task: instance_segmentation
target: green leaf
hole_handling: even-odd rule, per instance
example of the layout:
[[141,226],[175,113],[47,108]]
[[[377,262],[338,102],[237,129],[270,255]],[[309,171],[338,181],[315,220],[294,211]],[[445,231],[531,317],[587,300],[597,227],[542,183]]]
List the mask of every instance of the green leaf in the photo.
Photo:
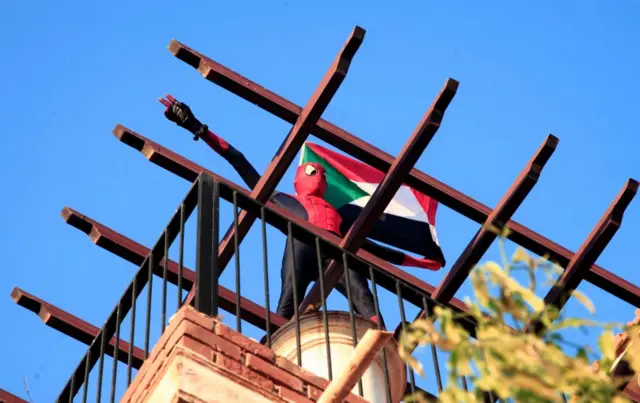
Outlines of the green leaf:
[[577,349],[576,356],[576,357],[582,360],[587,361],[588,361],[588,357],[586,349],[584,347],[580,347]]
[[610,362],[614,361],[616,357],[615,350],[615,338],[612,331],[608,330],[603,332],[600,336],[598,340],[598,345],[601,351],[603,359]]
[[[450,354],[447,361],[449,385],[438,397],[442,403],[483,402],[482,390],[493,391],[499,398],[534,403],[561,402],[561,392],[571,396],[571,402],[623,402],[616,387],[621,381],[612,378],[609,366],[616,361],[612,328],[624,326],[619,324],[605,324],[582,318],[561,316],[557,308],[545,305],[544,301],[535,294],[535,275],[541,271],[546,274],[562,271],[556,264],[532,258],[526,251],[517,249],[511,259],[518,263],[526,263],[530,288],[519,283],[509,272],[510,263],[501,249],[502,265],[489,261],[475,267],[471,277],[473,290],[472,297],[465,297],[466,312],[462,313],[437,306],[430,320],[410,325],[410,332],[403,332],[400,343],[401,358],[413,367],[419,368],[419,362],[410,354],[417,345],[431,344]],[[588,359],[591,348],[564,339],[558,330],[568,328],[586,329],[586,327],[607,328],[598,341],[604,365],[598,370],[593,369]],[[640,327],[629,329],[624,327],[630,339],[625,358],[636,371],[640,373]],[[529,324],[533,319],[542,321],[547,330],[540,335],[523,332],[520,324]],[[477,326],[475,340],[456,322],[461,317],[473,317]],[[456,379],[464,373],[472,380],[476,390],[468,392],[462,390]],[[580,292],[572,293],[591,313],[596,312],[593,303]],[[566,354],[566,345],[576,349],[573,357]],[[500,238],[500,246],[504,247],[504,239]]]
[[514,263],[522,263],[529,264],[531,258],[525,249],[521,247],[517,247],[512,257],[513,264]]
[[590,299],[585,295],[577,290],[572,291],[572,296],[580,302],[591,314],[595,314],[595,307]]
[[552,333],[548,335],[548,337],[550,341],[562,343],[564,341],[564,337],[559,333]]
[[482,228],[488,232],[495,234],[499,236],[501,235],[501,231],[498,227],[493,225],[490,223],[485,223]]

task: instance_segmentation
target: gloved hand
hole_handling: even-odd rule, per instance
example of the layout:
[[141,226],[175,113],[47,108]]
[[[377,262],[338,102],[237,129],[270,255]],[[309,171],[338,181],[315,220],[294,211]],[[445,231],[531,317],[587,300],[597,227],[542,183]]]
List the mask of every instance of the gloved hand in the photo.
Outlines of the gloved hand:
[[166,99],[160,98],[159,100],[166,108],[164,113],[166,118],[189,131],[195,135],[200,131],[203,126],[201,122],[196,118],[190,108],[185,104],[178,101],[170,95],[166,95]]

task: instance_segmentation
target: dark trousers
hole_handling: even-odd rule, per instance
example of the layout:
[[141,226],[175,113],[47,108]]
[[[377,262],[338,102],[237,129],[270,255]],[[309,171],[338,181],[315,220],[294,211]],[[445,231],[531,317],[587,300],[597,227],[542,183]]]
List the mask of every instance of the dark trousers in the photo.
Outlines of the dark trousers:
[[[300,304],[306,293],[308,286],[318,278],[319,274],[317,258],[315,248],[309,246],[304,243],[294,239],[294,253],[297,300]],[[356,313],[370,319],[375,316],[373,296],[368,287],[367,280],[364,276],[349,270],[350,291],[352,298],[352,303]],[[294,298],[292,276],[293,268],[289,243],[288,241],[283,258],[281,275],[282,285],[281,294],[277,311],[279,315],[290,320],[294,314]],[[259,180],[261,176],[239,151],[230,145],[227,150],[221,154],[235,169],[249,188],[253,189]],[[289,195],[277,192],[271,197],[271,201],[288,210],[303,220],[308,220],[308,214],[301,203]],[[341,294],[347,297],[346,286],[343,275],[336,287]],[[391,256],[382,255],[387,261],[397,256],[392,254]],[[377,251],[385,251],[384,247],[373,245]],[[323,269],[328,261],[323,258]]]
[[[294,240],[294,263],[292,268],[291,250],[287,241],[283,258],[281,274],[282,288],[277,310],[278,315],[290,320],[294,315],[294,294],[292,278],[292,272],[295,270],[297,300],[299,305],[303,300],[308,286],[319,277],[318,261],[315,248],[295,239]],[[356,313],[370,319],[375,316],[375,310],[373,296],[369,288],[366,277],[349,269],[350,292],[353,306]],[[347,294],[345,279],[343,275],[335,288],[346,298]],[[322,258],[323,270],[330,259]]]

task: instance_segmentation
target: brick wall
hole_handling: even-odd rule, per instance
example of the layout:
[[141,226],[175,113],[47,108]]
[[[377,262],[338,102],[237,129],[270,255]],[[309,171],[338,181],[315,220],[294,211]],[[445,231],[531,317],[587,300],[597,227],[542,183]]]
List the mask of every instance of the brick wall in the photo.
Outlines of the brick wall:
[[[148,401],[153,396],[157,396],[167,377],[179,378],[180,383],[196,382],[199,386],[192,386],[192,390],[204,390],[206,383],[215,383],[220,393],[225,386],[228,393],[245,393],[237,388],[246,389],[246,393],[253,393],[261,396],[261,400],[284,402],[312,402],[318,399],[327,385],[328,381],[310,373],[284,358],[276,355],[272,350],[259,343],[236,332],[219,322],[198,312],[190,306],[185,306],[176,314],[152,351],[122,399],[122,403],[139,403]],[[211,396],[195,396],[196,392],[177,391],[178,395],[190,394],[188,396],[172,397],[168,396],[166,401],[179,402],[219,401]],[[352,394],[345,400],[350,403],[363,403],[367,400]]]

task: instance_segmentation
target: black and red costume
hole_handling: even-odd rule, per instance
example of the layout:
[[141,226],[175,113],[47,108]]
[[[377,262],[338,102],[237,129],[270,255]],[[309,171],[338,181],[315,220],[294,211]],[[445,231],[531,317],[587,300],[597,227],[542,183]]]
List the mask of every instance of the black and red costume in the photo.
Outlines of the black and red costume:
[[[274,203],[316,226],[339,235],[348,229],[342,228],[342,218],[336,209],[323,198],[327,187],[325,170],[322,165],[314,163],[306,163],[297,168],[294,184],[296,195],[274,192],[270,199]],[[253,189],[261,177],[256,170],[241,153],[223,139],[213,133],[195,117],[187,105],[176,101],[171,95],[165,99],[159,100],[166,106],[165,117],[194,134],[194,140],[201,139],[215,151],[232,165],[249,188]],[[302,302],[309,285],[318,278],[317,261],[315,248],[295,239],[293,257],[296,281],[297,301]],[[376,321],[373,297],[365,277],[358,273],[349,270],[349,278],[353,307],[358,314]],[[281,275],[282,285],[277,313],[288,320],[293,316],[294,310],[291,258],[291,251],[288,242],[283,255]],[[381,258],[395,264],[405,264],[408,258],[405,254],[367,240],[363,248]],[[346,285],[343,276],[335,288],[346,297]],[[419,265],[415,259],[410,262]],[[330,261],[325,258],[325,265]]]

